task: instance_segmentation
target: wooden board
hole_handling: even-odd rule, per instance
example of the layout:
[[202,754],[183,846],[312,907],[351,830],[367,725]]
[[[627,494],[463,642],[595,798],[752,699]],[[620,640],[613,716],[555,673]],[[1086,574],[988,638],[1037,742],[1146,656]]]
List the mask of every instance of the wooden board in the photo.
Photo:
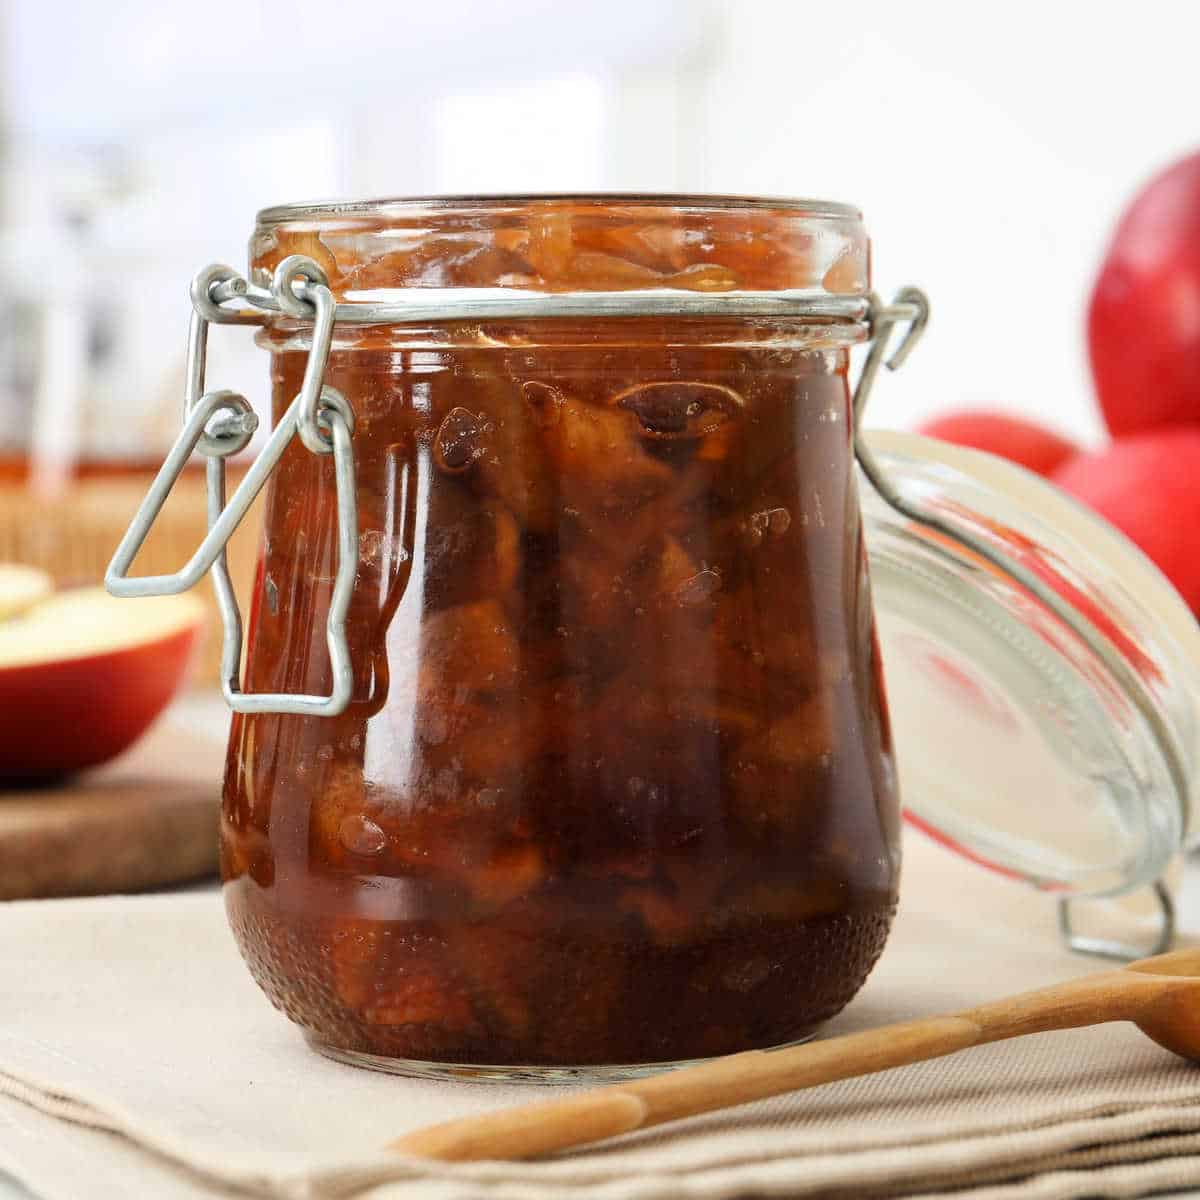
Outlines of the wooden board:
[[36,898],[136,891],[210,876],[216,871],[218,823],[225,748],[207,735],[192,734],[173,717],[159,722],[138,744],[112,763],[54,786],[0,791],[0,899]]

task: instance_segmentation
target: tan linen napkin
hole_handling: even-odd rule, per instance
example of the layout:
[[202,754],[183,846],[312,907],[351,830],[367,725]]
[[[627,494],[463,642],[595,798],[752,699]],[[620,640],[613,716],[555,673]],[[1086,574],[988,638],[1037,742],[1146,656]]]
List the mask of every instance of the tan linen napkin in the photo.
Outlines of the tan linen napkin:
[[[1129,1025],[1042,1035],[696,1118],[583,1152],[536,1163],[424,1164],[379,1151],[387,1140],[423,1124],[549,1094],[527,1087],[406,1080],[341,1066],[318,1057],[260,995],[238,958],[216,893],[14,903],[0,908],[0,949],[5,967],[0,999],[0,1163],[47,1200],[197,1200],[218,1195],[389,1200],[651,1200],[769,1196],[941,1196],[969,1187],[973,1200],[1133,1196],[1200,1183],[1200,1070],[1156,1047]],[[908,839],[901,913],[890,945],[863,993],[829,1031],[842,1032],[956,1008],[1096,969],[1102,964],[1068,954],[1058,944],[1051,901],[959,860],[915,834]]]

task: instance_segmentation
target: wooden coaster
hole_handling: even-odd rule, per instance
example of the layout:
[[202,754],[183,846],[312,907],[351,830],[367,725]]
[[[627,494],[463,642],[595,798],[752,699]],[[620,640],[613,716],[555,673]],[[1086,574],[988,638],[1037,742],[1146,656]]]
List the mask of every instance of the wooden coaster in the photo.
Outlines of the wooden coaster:
[[216,872],[218,825],[225,747],[208,736],[195,735],[170,718],[159,722],[137,745],[112,763],[54,786],[0,791],[0,899],[60,897],[134,891],[201,878]]

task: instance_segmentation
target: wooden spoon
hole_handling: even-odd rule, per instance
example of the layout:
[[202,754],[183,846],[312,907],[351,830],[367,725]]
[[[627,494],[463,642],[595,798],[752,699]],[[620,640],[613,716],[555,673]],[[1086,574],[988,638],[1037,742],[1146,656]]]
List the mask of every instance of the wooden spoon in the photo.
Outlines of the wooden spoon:
[[410,1133],[389,1144],[389,1148],[411,1155],[448,1161],[531,1158],[678,1119],[783,1093],[951,1054],[969,1047],[1034,1033],[1129,1020],[1160,1045],[1183,1057],[1200,1059],[1200,948],[1174,952],[952,1014],[890,1025],[869,1031],[780,1050],[746,1052],[569,1097],[439,1124]]

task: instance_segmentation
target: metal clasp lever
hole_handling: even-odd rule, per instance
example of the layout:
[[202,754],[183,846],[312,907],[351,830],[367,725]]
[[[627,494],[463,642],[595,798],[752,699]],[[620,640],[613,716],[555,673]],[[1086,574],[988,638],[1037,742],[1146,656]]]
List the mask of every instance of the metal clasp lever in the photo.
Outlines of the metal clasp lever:
[[1121,961],[1131,961],[1164,953],[1173,946],[1176,928],[1176,917],[1174,900],[1165,882],[1161,878],[1149,885],[1156,907],[1155,914],[1156,926],[1153,942],[1148,946],[1135,946],[1115,939],[1081,934],[1075,931],[1072,915],[1072,905],[1079,903],[1077,898],[1060,897],[1058,901],[1058,925],[1060,937],[1069,948],[1079,953]]
[[[220,308],[223,301],[245,295],[247,283],[227,267],[209,267],[193,280],[184,425],[109,563],[104,582],[111,595],[125,597],[171,594],[191,589],[211,569],[223,627],[221,675],[223,695],[233,710],[245,713],[296,713],[328,717],[344,712],[351,699],[353,675],[346,635],[346,620],[358,564],[358,539],[352,408],[340,393],[323,383],[334,323],[334,301],[322,272],[312,261],[293,255],[278,267],[271,289],[287,313],[314,322],[312,344],[300,393],[288,408],[227,505],[225,459],[246,446],[258,423],[245,397],[230,391],[203,392],[209,322],[260,323],[261,317]],[[297,432],[310,452],[333,455],[337,502],[338,565],[327,619],[326,636],[333,683],[328,696],[275,693],[245,693],[239,680],[243,625],[226,564],[226,545]],[[173,574],[130,578],[129,569],[188,460],[195,449],[207,458],[206,469],[208,532],[184,568]],[[304,298],[297,296],[294,285],[304,280]]]

